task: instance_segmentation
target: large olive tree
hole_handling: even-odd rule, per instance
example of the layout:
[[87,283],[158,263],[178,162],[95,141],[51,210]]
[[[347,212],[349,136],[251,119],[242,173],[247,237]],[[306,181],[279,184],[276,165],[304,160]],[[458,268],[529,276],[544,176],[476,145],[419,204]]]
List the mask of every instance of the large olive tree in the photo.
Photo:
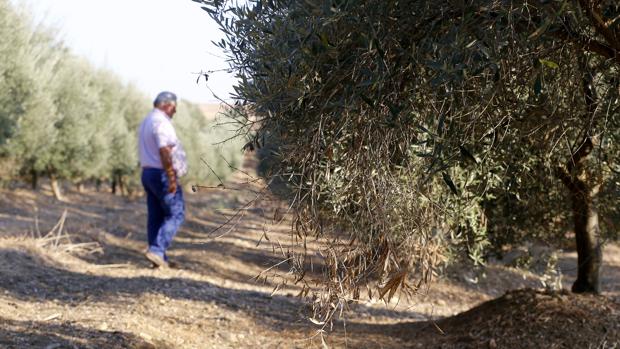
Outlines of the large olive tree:
[[[615,237],[618,221],[618,148],[620,43],[620,6],[615,0],[501,0],[381,1],[377,0],[303,1],[251,1],[243,5],[226,1],[196,0],[221,27],[227,38],[216,44],[228,50],[231,66],[240,78],[234,97],[246,117],[239,121],[255,132],[255,143],[277,142],[280,165],[273,174],[286,178],[295,190],[296,230],[307,235],[331,232],[350,241],[335,240],[323,253],[327,284],[327,304],[351,291],[357,297],[360,287],[377,278],[380,296],[391,295],[400,286],[414,285],[407,280],[427,281],[441,256],[442,247],[454,242],[465,243],[475,252],[494,234],[518,234],[544,237],[561,230],[571,213],[578,251],[578,277],[573,286],[574,292],[599,292],[600,231]],[[292,265],[302,278],[304,256]],[[599,224],[599,210],[614,218]],[[563,197],[570,197],[572,207],[563,206]],[[608,205],[598,206],[598,200],[607,200]],[[557,190],[561,182],[565,192]]]

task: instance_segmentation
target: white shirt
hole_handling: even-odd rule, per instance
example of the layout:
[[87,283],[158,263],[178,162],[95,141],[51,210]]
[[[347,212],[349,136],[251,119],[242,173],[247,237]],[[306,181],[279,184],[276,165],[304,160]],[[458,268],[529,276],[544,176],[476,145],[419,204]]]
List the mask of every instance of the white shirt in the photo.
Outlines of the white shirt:
[[146,167],[163,169],[159,149],[163,147],[171,146],[172,150],[173,166],[179,177],[186,173],[187,169],[185,158],[185,153],[178,139],[170,118],[161,110],[154,108],[145,118],[142,122],[139,129],[139,155],[141,167]]

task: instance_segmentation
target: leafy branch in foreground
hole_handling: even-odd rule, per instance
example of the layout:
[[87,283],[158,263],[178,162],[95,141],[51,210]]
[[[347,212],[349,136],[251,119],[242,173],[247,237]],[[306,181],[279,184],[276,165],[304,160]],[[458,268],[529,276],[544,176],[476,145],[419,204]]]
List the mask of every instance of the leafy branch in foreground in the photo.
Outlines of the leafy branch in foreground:
[[[238,109],[256,131],[256,138],[275,144],[277,160],[271,176],[284,178],[293,190],[297,215],[295,229],[301,237],[328,236],[330,241],[322,252],[325,265],[319,304],[327,318],[368,286],[369,292],[389,299],[398,288],[415,291],[432,277],[451,250],[465,249],[471,258],[482,262],[490,245],[532,239],[553,242],[563,238],[572,216],[579,256],[579,276],[572,289],[577,292],[598,292],[601,235],[616,236],[618,220],[618,186],[618,174],[612,171],[620,157],[618,145],[620,42],[620,6],[614,0],[546,1],[423,1],[342,0],[338,1],[251,1],[245,4],[225,1],[198,1],[227,36],[217,45],[227,50],[231,67],[241,79],[235,89]],[[609,218],[599,225],[599,213]],[[570,198],[573,207],[566,206],[563,198]]]

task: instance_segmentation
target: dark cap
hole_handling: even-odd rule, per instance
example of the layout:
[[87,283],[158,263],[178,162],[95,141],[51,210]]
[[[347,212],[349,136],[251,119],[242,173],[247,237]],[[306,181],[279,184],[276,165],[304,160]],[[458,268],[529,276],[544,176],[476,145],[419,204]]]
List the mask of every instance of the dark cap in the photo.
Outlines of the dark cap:
[[173,102],[176,103],[177,101],[177,97],[174,93],[167,91],[163,91],[158,94],[153,103],[154,106],[157,106],[161,104],[169,102]]

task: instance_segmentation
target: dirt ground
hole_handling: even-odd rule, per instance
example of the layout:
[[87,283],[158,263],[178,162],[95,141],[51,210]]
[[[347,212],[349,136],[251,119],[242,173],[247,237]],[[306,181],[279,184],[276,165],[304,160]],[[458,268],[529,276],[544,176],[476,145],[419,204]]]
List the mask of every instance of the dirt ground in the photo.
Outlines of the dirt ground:
[[[345,320],[336,321],[333,331],[323,334],[310,322],[307,304],[296,296],[302,289],[289,281],[287,264],[280,264],[290,243],[287,218],[277,225],[272,220],[287,208],[285,204],[266,195],[258,195],[263,183],[255,178],[253,157],[246,158],[245,173],[237,173],[226,185],[226,189],[199,188],[196,193],[186,190],[187,218],[169,253],[177,268],[165,270],[153,269],[143,255],[145,248],[145,198],[124,198],[87,188],[84,193],[67,190],[68,202],[57,202],[46,185],[37,191],[20,188],[0,189],[0,348],[318,348],[323,347],[348,348],[537,348],[620,348],[620,245],[606,245],[602,286],[604,294],[598,297],[540,290],[544,282],[568,289],[575,276],[576,253],[561,252],[558,264],[563,273],[551,280],[548,275],[522,271],[501,263],[490,264],[486,268],[451,271],[413,299],[396,299],[388,304],[374,299],[353,305]],[[318,251],[318,243],[310,242],[309,250]]]

